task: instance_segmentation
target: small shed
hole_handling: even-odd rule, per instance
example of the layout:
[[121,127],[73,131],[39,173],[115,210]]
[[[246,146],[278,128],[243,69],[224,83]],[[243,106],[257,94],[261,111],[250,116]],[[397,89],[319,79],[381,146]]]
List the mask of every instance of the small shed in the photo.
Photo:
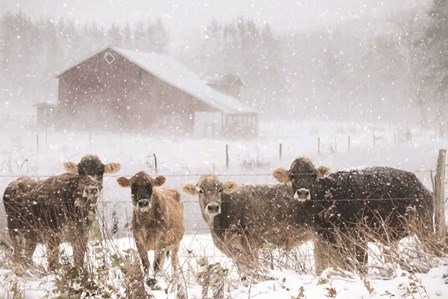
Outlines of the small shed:
[[37,111],[37,115],[36,119],[38,128],[47,128],[52,126],[54,121],[54,113],[56,108],[56,104],[51,104],[47,102],[41,102],[34,105],[35,108],[36,106]]
[[[218,91],[210,86],[196,74],[169,56],[153,53],[147,53],[112,47],[108,47],[60,73],[58,91],[57,118],[60,126],[73,126],[79,129],[87,129],[98,128],[117,131],[124,130],[146,132],[167,132],[208,137],[209,135],[218,136],[256,136],[258,132],[258,114],[256,110],[230,95]],[[207,131],[212,121],[214,127],[211,133],[198,133]]]
[[218,74],[214,76],[206,79],[207,85],[221,92],[229,95],[240,100],[241,96],[241,88],[246,85],[239,76],[235,74]]

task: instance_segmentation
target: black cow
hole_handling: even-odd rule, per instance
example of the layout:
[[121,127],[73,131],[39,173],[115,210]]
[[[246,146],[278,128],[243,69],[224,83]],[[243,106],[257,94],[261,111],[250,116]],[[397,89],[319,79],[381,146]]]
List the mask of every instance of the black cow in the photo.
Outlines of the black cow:
[[[335,265],[348,269],[353,270],[357,264],[364,265],[367,261],[367,242],[372,239],[393,247],[397,246],[399,240],[415,233],[423,241],[433,234],[433,212],[434,206],[432,194],[417,178],[413,173],[388,167],[376,167],[331,173],[327,167],[315,167],[311,160],[305,157],[294,159],[289,170],[281,168],[274,170],[273,174],[280,182],[291,182],[294,192],[294,198],[301,203],[306,215],[306,222],[315,229],[318,237],[315,254],[316,264],[316,270],[319,274],[327,265],[329,258],[333,258]],[[352,263],[353,252],[358,263]],[[337,257],[323,257],[329,254],[336,254]]]

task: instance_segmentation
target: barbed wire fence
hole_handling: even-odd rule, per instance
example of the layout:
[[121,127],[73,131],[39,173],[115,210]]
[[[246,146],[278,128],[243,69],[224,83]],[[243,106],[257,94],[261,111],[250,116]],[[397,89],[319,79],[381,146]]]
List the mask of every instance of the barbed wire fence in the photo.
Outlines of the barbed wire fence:
[[[130,191],[114,185],[115,179],[121,176],[132,177],[134,174],[112,174],[104,177],[107,184],[104,188],[100,199],[98,202],[98,208],[103,216],[103,220],[108,227],[118,227],[119,235],[129,235],[130,231],[130,224],[132,212],[132,205],[130,197]],[[185,206],[186,224],[188,234],[203,233],[207,233],[208,229],[201,215],[198,199],[195,197],[187,195],[180,190],[187,181],[194,184],[203,173],[195,173],[193,174],[164,174],[163,176],[169,178],[167,187],[175,189],[180,192]],[[229,178],[234,178],[242,177],[249,178],[254,176],[271,178],[273,174],[267,173],[226,173],[217,175],[225,179],[223,181]],[[414,198],[377,198],[361,199],[361,201],[368,201],[372,202],[379,201],[408,201]],[[438,205],[437,211],[442,211],[445,202],[443,190],[434,189],[434,193],[439,199],[442,198],[443,205]],[[414,172],[423,175],[433,176],[433,170],[415,170]],[[8,179],[11,181],[21,176],[17,175],[0,175],[0,178]],[[359,199],[343,198],[333,200],[342,202],[359,201]],[[329,200],[325,198],[314,198],[313,201],[320,202]],[[43,179],[49,177],[49,175],[35,175],[36,178]],[[117,211],[121,211],[121,215],[117,216]],[[438,170],[439,176],[444,171]],[[118,196],[117,191],[123,191]],[[440,179],[444,181],[444,177]],[[0,230],[8,230],[6,228]]]
[[[43,179],[53,174],[48,174],[36,173],[37,167],[30,162],[34,155],[26,156],[20,161],[14,161],[10,158],[0,162],[0,170],[3,169],[8,173],[0,173],[0,179],[11,181],[19,177],[24,173],[31,173],[33,177]],[[235,165],[235,157],[230,155],[231,148],[225,143],[225,157],[221,157],[225,164],[225,168],[216,169],[213,167],[217,175],[223,178],[243,178],[243,182],[250,178],[258,178],[254,181],[267,181],[269,177],[272,181],[272,173],[263,172],[231,173]],[[350,152],[354,150],[354,146],[357,138],[347,134],[344,141],[344,136],[332,137],[316,137],[316,145],[315,150],[320,154],[339,151]],[[151,161],[147,165],[153,173],[162,175],[168,178],[167,186],[181,191],[182,186],[185,181],[199,177],[202,173],[199,172],[195,173],[190,172],[185,174],[171,173],[161,173],[157,155],[154,153],[148,156]],[[397,130],[391,134],[372,133],[369,146],[380,147],[386,144],[409,143],[415,138],[414,133],[409,130]],[[444,197],[444,191],[441,187],[445,185],[444,178],[444,169],[442,182],[437,182],[433,179],[436,175],[439,179],[442,175],[441,170],[434,176],[432,170],[415,169],[410,171],[421,176],[430,176],[434,192],[439,200],[437,211],[440,211],[445,202]],[[47,149],[50,140],[56,132],[51,130],[37,130],[35,134],[35,151],[37,154]],[[243,170],[248,169],[266,168],[265,162],[258,158],[249,158],[239,162]],[[106,207],[113,205],[130,205],[130,202],[109,199],[115,197],[109,193],[114,191],[107,190],[103,196],[105,199],[101,204]],[[88,143],[88,148],[94,148],[96,143],[100,143],[100,136],[95,135],[91,132],[87,132],[83,142]],[[198,206],[197,201],[190,199],[183,201],[186,203],[188,212],[198,215]],[[278,143],[277,157],[279,161],[285,158],[286,147],[284,143]],[[120,176],[130,177],[134,174],[115,174],[113,175],[105,176],[105,180],[113,180]],[[29,142],[32,146],[33,134],[31,134]],[[440,198],[443,198],[443,204],[441,204]],[[198,223],[201,223],[202,219],[198,219]],[[366,135],[364,139],[370,139]],[[440,214],[437,219],[441,219]]]

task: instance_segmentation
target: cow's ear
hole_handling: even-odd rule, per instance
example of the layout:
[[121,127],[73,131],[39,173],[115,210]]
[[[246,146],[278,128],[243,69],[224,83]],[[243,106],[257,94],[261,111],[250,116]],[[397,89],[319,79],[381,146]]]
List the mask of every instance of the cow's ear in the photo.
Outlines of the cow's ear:
[[78,174],[79,169],[78,165],[73,162],[65,162],[64,165],[64,169],[69,173],[74,174]]
[[289,171],[283,168],[276,168],[272,173],[272,174],[278,181],[282,183],[286,183],[290,182]]
[[123,187],[128,187],[132,184],[131,183],[130,179],[128,179],[124,177],[119,177],[117,180],[118,184]]
[[121,164],[117,163],[110,163],[105,165],[105,171],[103,172],[108,173],[115,173],[119,171],[121,167]]
[[318,166],[315,171],[316,173],[317,179],[322,179],[328,176],[331,172],[330,168],[326,166]]
[[223,193],[228,194],[230,194],[234,192],[239,188],[239,184],[235,182],[231,181],[230,181],[223,183]]
[[185,186],[184,184],[182,191],[190,195],[195,195],[197,194],[197,190],[195,185],[191,184],[186,184]]
[[157,176],[154,180],[154,186],[161,186],[166,182],[166,178],[163,176]]

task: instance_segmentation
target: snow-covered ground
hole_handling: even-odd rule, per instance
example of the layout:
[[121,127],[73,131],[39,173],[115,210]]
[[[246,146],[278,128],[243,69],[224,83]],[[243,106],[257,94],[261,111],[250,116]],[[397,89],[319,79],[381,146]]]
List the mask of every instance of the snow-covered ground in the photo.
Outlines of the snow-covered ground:
[[[198,279],[198,274],[206,268],[197,265],[206,262],[206,266],[217,262],[225,269],[229,270],[228,275],[221,278],[224,282],[225,298],[263,298],[267,299],[276,298],[379,298],[448,298],[448,262],[441,259],[426,273],[413,273],[396,268],[392,277],[384,278],[369,275],[362,277],[356,274],[339,272],[329,268],[319,276],[314,275],[306,269],[306,264],[310,265],[309,244],[303,245],[301,249],[283,256],[280,254],[277,261],[283,260],[282,267],[277,266],[281,264],[276,262],[275,270],[268,271],[264,280],[241,282],[232,261],[221,254],[214,246],[210,235],[188,235],[183,238],[180,259],[182,283],[186,286],[188,298],[201,298],[202,288]],[[25,298],[41,298],[54,295],[51,291],[55,289],[54,282],[56,276],[44,274],[38,271],[26,271],[19,276],[15,274],[13,269],[1,269],[0,298],[14,298],[12,290],[14,284],[16,289],[21,290]],[[157,298],[175,298],[173,286],[170,282],[170,266],[169,261],[165,265],[166,276],[159,278],[160,290],[149,292]],[[124,250],[131,248],[135,249],[133,238],[123,238],[114,241],[110,249],[123,254]],[[120,279],[119,275],[115,276],[112,274],[108,283],[117,287],[116,298],[124,294],[124,290],[114,279]],[[35,260],[45,265],[42,248],[38,247],[35,256]],[[294,264],[294,260],[291,256],[298,259],[305,267],[305,271],[298,271],[299,266]],[[209,295],[212,299],[213,288],[209,289]],[[117,273],[118,267],[110,271]],[[69,247],[66,252],[70,253]]]
[[[333,171],[370,166],[390,166],[412,171],[431,189],[430,171],[435,170],[438,150],[447,146],[447,139],[438,137],[433,131],[395,125],[316,122],[261,122],[260,127],[260,137],[256,139],[202,139],[167,136],[147,136],[135,133],[67,132],[36,130],[33,125],[6,121],[1,124],[0,145],[0,192],[4,190],[7,184],[18,176],[25,175],[44,177],[62,172],[62,163],[66,161],[78,162],[83,155],[89,153],[97,154],[104,162],[119,162],[123,167],[117,175],[105,177],[103,194],[98,210],[103,222],[110,225],[113,210],[120,214],[119,220],[120,236],[118,247],[123,249],[135,247],[126,226],[127,218],[131,215],[131,203],[128,189],[122,188],[116,183],[117,176],[130,176],[142,169],[155,176],[155,156],[157,161],[157,175],[167,176],[166,186],[180,191],[185,183],[195,183],[200,174],[212,172],[219,174],[224,181],[275,183],[270,173],[273,169],[281,166],[287,168],[293,158],[304,155],[313,159],[317,165],[328,165]],[[193,274],[199,271],[197,261],[207,256],[210,263],[219,262],[231,271],[226,280],[226,296],[233,298],[344,298],[350,296],[354,298],[448,298],[448,263],[442,259],[435,260],[431,270],[424,274],[415,274],[396,268],[394,277],[380,280],[377,275],[362,277],[352,274],[344,276],[329,269],[318,278],[312,274],[309,248],[301,248],[294,263],[278,264],[266,280],[241,283],[234,270],[234,265],[214,247],[200,213],[196,199],[183,193],[187,231],[182,243],[181,263],[189,298],[201,298],[201,289]],[[54,277],[30,272],[17,276],[13,269],[0,269],[0,297],[8,298],[14,285],[25,290],[25,298],[42,298],[52,287]],[[5,233],[6,229],[3,206],[0,205],[1,233]],[[158,298],[167,298],[163,290],[155,293]],[[228,149],[229,166],[226,166],[226,145]]]

